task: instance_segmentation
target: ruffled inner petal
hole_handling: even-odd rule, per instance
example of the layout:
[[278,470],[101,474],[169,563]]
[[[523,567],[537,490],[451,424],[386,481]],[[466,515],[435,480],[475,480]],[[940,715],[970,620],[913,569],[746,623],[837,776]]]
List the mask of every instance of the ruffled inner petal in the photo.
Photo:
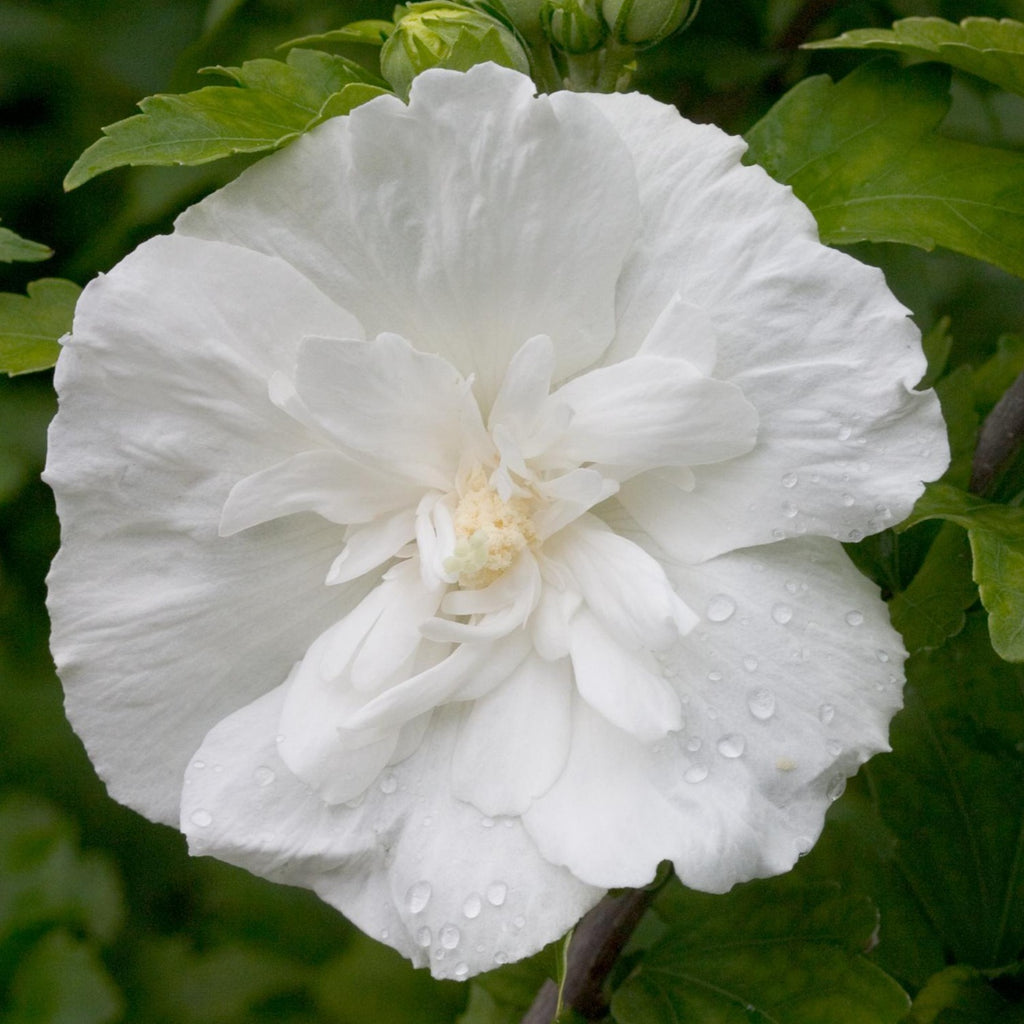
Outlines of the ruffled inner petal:
[[532,654],[502,683],[468,707],[455,747],[452,765],[452,786],[455,797],[468,801],[490,816],[519,814],[550,787],[563,769],[569,751],[572,674],[568,659],[551,662]]
[[758,414],[737,386],[705,377],[686,361],[655,356],[637,356],[618,364],[593,370],[567,383],[552,398],[564,402],[573,410],[573,417],[555,452],[573,463],[593,462],[622,468],[626,476],[658,466],[690,466],[730,459],[750,451],[757,440]]

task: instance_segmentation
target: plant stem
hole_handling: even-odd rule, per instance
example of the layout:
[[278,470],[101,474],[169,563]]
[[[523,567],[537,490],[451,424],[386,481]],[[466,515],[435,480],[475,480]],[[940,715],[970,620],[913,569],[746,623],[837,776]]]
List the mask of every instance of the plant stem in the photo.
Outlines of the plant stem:
[[[630,891],[615,896],[608,896],[584,917],[576,927],[569,950],[567,971],[562,993],[563,1007],[574,1011],[586,1019],[595,1021],[607,1013],[607,1004],[603,991],[603,984],[622,950],[653,898],[658,886]],[[558,988],[550,979],[541,988],[521,1024],[552,1024],[555,1017],[558,999]]]
[[1024,439],[1024,372],[1022,372],[1002,396],[983,423],[973,461],[969,490],[974,493],[983,496],[990,492],[1000,473],[1018,452]]

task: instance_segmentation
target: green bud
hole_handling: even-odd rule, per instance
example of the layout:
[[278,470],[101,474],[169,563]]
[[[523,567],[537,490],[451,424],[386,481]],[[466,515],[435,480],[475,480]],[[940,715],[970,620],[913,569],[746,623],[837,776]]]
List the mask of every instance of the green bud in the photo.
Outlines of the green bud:
[[512,31],[496,19],[480,11],[445,2],[408,3],[394,31],[381,48],[381,72],[399,96],[407,99],[413,78],[424,70],[437,67],[464,71],[477,64],[489,61],[529,74],[530,67],[527,55]]
[[607,28],[598,9],[598,0],[546,0],[541,9],[541,22],[545,34],[552,44],[564,52],[575,54],[589,53],[601,45],[607,33]]
[[541,28],[541,12],[547,0],[497,0],[494,6],[507,17],[510,22],[528,41],[533,42],[543,41],[544,37]]
[[602,0],[602,13],[615,38],[619,43],[635,46],[652,46],[685,27],[695,16],[700,5],[700,0]]

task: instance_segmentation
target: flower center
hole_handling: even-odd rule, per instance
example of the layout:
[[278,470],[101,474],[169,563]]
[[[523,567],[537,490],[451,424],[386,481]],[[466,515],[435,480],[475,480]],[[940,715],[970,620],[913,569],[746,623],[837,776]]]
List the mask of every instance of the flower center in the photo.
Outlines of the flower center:
[[525,497],[512,497],[506,502],[490,485],[483,467],[478,467],[469,473],[462,488],[453,519],[456,537],[452,555],[445,559],[443,565],[446,572],[456,575],[461,587],[473,589],[485,587],[500,577],[513,563],[519,552],[535,540],[536,532],[531,516],[531,501]]

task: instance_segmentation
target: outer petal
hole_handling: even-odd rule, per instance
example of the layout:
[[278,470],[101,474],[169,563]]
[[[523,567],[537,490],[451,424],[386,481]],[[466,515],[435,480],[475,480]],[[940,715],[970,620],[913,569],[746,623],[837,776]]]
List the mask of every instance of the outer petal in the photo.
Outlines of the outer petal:
[[724,892],[739,880],[785,872],[818,836],[828,804],[841,792],[847,776],[872,754],[886,748],[887,724],[900,704],[902,648],[873,585],[860,576],[836,542],[809,539],[721,556],[695,570],[667,567],[680,593],[690,606],[707,609],[707,624],[682,639],[673,657],[664,660],[664,672],[684,701],[685,728],[648,747],[594,715],[574,712],[574,734],[567,767],[555,785],[524,814],[524,822],[545,856],[592,884],[607,886],[636,885],[650,879],[661,859],[673,859],[680,878],[691,887]]
[[886,288],[881,273],[819,243],[813,218],[801,203],[758,168],[740,166],[744,144],[711,127],[687,123],[673,110],[638,95],[585,97],[608,117],[632,152],[641,189],[642,235],[618,283],[619,332],[605,359],[611,363],[636,353],[660,314],[677,297],[706,309],[718,340],[715,376],[738,385],[759,414],[758,444],[748,455],[696,470],[697,486],[689,497],[641,478],[623,488],[622,501],[668,549],[691,562],[733,549],[807,532],[852,540],[905,517],[921,490],[919,481],[937,478],[949,461],[938,403],[932,392],[910,392],[925,371],[918,333]]
[[333,119],[255,167],[178,219],[178,232],[224,239],[282,256],[358,316],[371,334],[393,330],[423,350],[443,354],[466,376],[475,372],[485,406],[493,399],[512,354],[529,338],[543,332],[556,343],[558,377],[578,372],[599,357],[614,332],[614,288],[624,257],[636,234],[636,185],[631,161],[608,123],[583,103],[573,108],[568,131],[553,100],[533,97],[533,84],[525,77],[487,63],[464,74],[434,70],[416,78],[408,107],[388,97],[363,105],[346,118]]
[[[204,741],[187,773],[180,820],[193,854],[210,854],[276,881],[311,887],[369,934],[393,946],[419,966],[428,965],[436,977],[461,978],[531,954],[566,931],[603,893],[542,858],[516,818],[492,819],[452,796],[446,780],[461,715],[456,708],[437,712],[417,752],[385,773],[356,806],[329,806],[291,775],[277,757],[273,738],[282,696],[277,690],[221,722]],[[218,773],[205,766],[222,765]]]
[[52,426],[46,478],[55,491],[63,541],[49,578],[54,655],[64,683],[67,712],[113,796],[159,821],[176,822],[181,772],[207,729],[239,706],[280,683],[314,637],[356,601],[362,589],[323,587],[323,575],[343,540],[342,528],[310,515],[291,516],[225,539],[216,535],[221,508],[236,481],[311,446],[308,432],[269,401],[266,384],[272,373],[290,368],[304,333],[359,332],[359,325],[281,261],[219,243],[171,236],[150,240],[84,292],[55,377],[61,408]]

